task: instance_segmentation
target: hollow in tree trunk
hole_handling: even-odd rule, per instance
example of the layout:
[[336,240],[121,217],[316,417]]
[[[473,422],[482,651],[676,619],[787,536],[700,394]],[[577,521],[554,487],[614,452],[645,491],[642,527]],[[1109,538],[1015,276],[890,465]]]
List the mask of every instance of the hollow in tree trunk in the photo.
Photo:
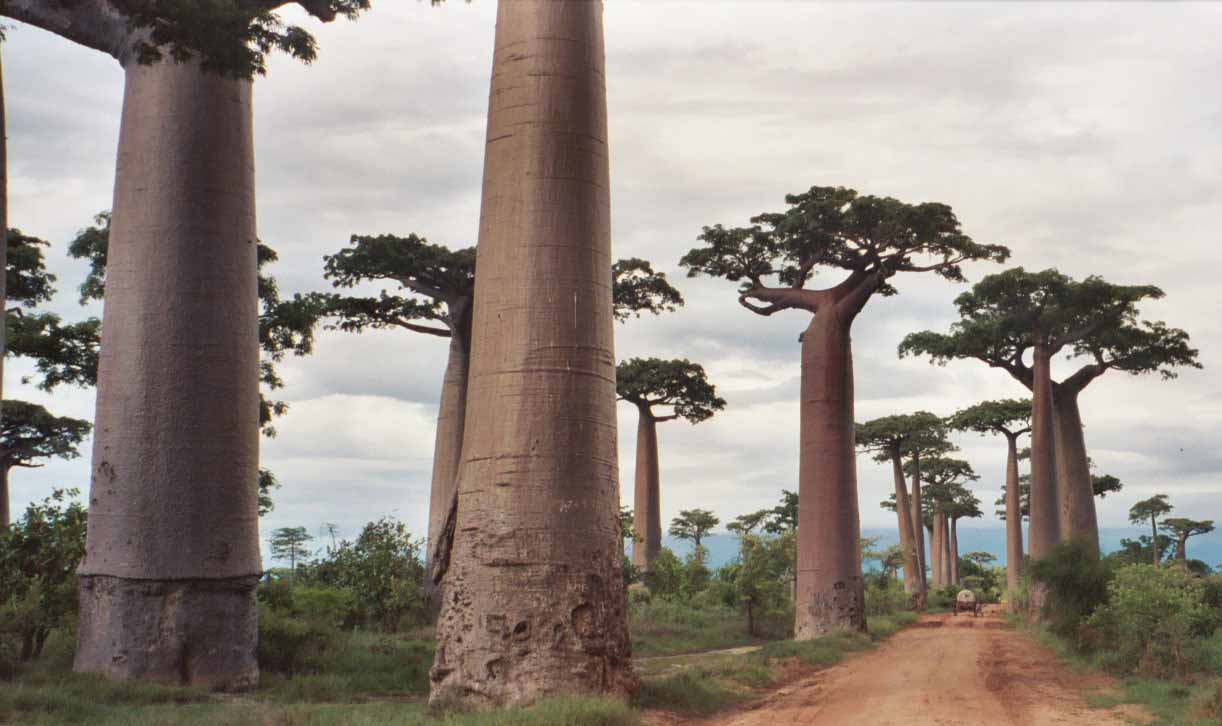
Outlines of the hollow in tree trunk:
[[818,311],[802,338],[798,555],[798,594],[795,606],[795,639],[811,639],[839,629],[864,630],[866,626],[860,556],[860,530],[854,444],[854,412],[850,320],[841,320],[837,305],[830,305]]
[[[442,387],[435,440],[429,509],[427,562],[426,571],[432,573],[435,554],[448,516],[453,508],[457,474],[461,457],[465,415],[469,361],[469,337],[462,329],[452,331],[449,348],[449,355]],[[440,588],[429,575],[425,580],[425,594],[428,610],[435,616],[440,607]]]
[[657,436],[657,425],[648,405],[640,405],[639,410],[634,487],[633,527],[637,538],[633,545],[633,565],[642,570],[647,570],[650,564],[660,551],[661,544],[660,495],[660,481]]
[[619,538],[615,368],[612,339],[609,185],[601,3],[524,0],[499,3],[490,96],[465,433],[459,474],[455,535],[445,576],[430,700],[479,707],[526,703],[559,693],[602,693],[626,699],[637,683],[630,664]]
[[261,572],[255,480],[258,476],[258,363],[254,181],[250,83],[202,73],[195,63],[143,65],[127,63],[108,258],[85,557],[79,569],[80,605],[75,671],[230,689],[251,687],[257,682],[255,586]]
[[1021,587],[1023,552],[1022,520],[1017,448],[1017,436],[1007,435],[1006,493],[1005,498],[1006,524],[1006,548],[1008,601],[1011,612],[1015,611],[1015,597]]
[[1057,491],[1060,500],[1059,523],[1061,538],[1065,541],[1081,541],[1087,543],[1097,552],[1099,546],[1097,516],[1078,398],[1079,391],[1067,385],[1054,385],[1053,406]]
[[915,546],[916,537],[913,531],[913,521],[910,515],[911,508],[902,471],[901,457],[898,451],[893,451],[891,456],[896,498],[896,508],[900,545],[903,558],[904,582],[904,589],[912,598],[913,606],[919,610],[925,610],[927,603],[927,598],[919,563],[920,559]]

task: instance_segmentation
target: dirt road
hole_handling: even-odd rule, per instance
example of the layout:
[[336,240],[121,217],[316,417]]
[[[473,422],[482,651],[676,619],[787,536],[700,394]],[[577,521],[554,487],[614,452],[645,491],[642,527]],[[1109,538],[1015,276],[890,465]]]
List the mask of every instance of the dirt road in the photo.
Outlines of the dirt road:
[[1084,693],[1111,685],[1105,677],[1075,673],[1058,664],[1053,654],[1007,626],[995,613],[981,617],[934,615],[892,637],[877,649],[848,659],[845,663],[793,682],[748,709],[722,715],[703,723],[713,726],[777,726],[781,724],[825,724],[837,726],[966,726],[970,725],[1061,726],[1120,726],[1145,721],[1137,710],[1098,710],[1087,707]]

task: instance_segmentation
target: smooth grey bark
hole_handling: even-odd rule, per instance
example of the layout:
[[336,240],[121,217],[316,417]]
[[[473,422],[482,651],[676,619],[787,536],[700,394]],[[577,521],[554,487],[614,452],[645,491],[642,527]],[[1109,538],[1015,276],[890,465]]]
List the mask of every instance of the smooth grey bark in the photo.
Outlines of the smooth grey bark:
[[522,0],[499,3],[494,48],[477,265],[468,400],[452,550],[445,576],[430,701],[479,707],[526,703],[559,693],[602,693],[625,699],[637,686],[630,662],[619,531],[615,368],[612,329],[609,181],[602,3]]
[[926,572],[927,565],[925,529],[922,509],[920,459],[919,452],[914,452],[912,456],[913,466],[912,477],[912,491],[909,499],[911,508],[912,525],[916,540],[915,544],[919,560],[919,571],[923,587],[928,590],[929,581]]
[[920,570],[920,557],[916,548],[916,537],[913,531],[913,521],[910,515],[911,507],[902,470],[901,456],[898,449],[891,452],[896,500],[897,520],[901,550],[903,554],[904,584],[905,592],[913,596],[913,604],[916,609],[923,610],[927,604],[927,597],[924,579]]
[[9,468],[0,466],[0,533],[8,528],[11,523],[9,483]]
[[75,671],[230,689],[251,687],[257,682],[255,585],[261,570],[255,481],[258,475],[258,363],[254,173],[250,83],[202,73],[195,64],[127,64],[105,290],[86,555],[80,567],[80,614]]
[[936,507],[933,514],[933,523],[931,547],[931,561],[933,569],[934,584],[939,588],[948,584],[946,562],[946,537],[945,518]]
[[961,577],[959,561],[959,551],[957,537],[957,518],[950,518],[949,523],[949,528],[950,536],[949,541],[950,559],[951,581],[956,585],[961,584]]
[[648,405],[637,405],[639,414],[635,464],[633,525],[637,540],[633,545],[632,565],[642,570],[646,570],[661,550],[660,483],[659,460],[657,437],[657,422]]
[[854,431],[854,394],[850,327],[854,313],[842,314],[840,302],[822,305],[803,335],[802,348],[799,485],[798,570],[797,599],[795,603],[795,640],[812,639],[840,629],[864,630],[866,626],[864,607],[864,582],[861,572],[860,533]]
[[1078,398],[1080,390],[1070,385],[1054,384],[1053,417],[1058,495],[1060,499],[1059,524],[1062,539],[1086,542],[1097,552],[1099,548],[1099,538],[1096,507]]
[[[456,481],[462,453],[470,356],[468,335],[462,329],[451,329],[448,361],[443,380],[436,431],[430,494],[426,572],[433,573],[438,546],[443,544],[443,533],[448,515],[451,511],[457,485]],[[425,597],[428,610],[435,615],[441,607],[440,585],[429,575],[425,580]]]
[[[4,390],[4,363],[6,355],[7,319],[7,255],[8,209],[7,150],[6,99],[4,94],[3,71],[3,42],[0,40],[0,271],[5,271],[0,276],[0,421],[3,415],[2,407]],[[11,523],[10,497],[6,471],[0,493],[0,531],[6,530]]]
[[[1056,463],[1053,394],[1050,371],[1051,355],[1042,344],[1037,343],[1033,349],[1032,388],[1033,397],[1031,431],[1031,487],[1029,501],[1029,521],[1028,544],[1031,561],[1038,561],[1048,556],[1060,541],[1060,525],[1058,487],[1055,468]],[[1043,608],[1047,588],[1033,580],[1029,585],[1029,603],[1032,614],[1038,616]]]
[[1005,496],[1006,526],[1007,587],[1009,595],[1010,610],[1014,611],[1014,597],[1021,588],[1023,554],[1023,539],[1020,489],[1018,469],[1017,434],[1007,434],[1006,492]]

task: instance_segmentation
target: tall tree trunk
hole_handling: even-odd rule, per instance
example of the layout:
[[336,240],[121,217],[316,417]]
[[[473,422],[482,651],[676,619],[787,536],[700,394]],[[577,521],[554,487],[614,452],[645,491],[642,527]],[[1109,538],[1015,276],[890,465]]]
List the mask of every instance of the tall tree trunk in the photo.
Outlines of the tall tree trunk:
[[1181,534],[1177,536],[1176,559],[1181,565],[1186,565],[1186,545],[1187,535]]
[[944,555],[945,551],[944,544],[945,536],[944,521],[940,512],[935,509],[932,517],[933,523],[932,536],[930,546],[931,564],[934,587],[941,587],[947,584],[944,574]]
[[938,576],[937,561],[938,551],[935,539],[935,528],[931,525],[925,528],[926,538],[929,546],[928,561],[929,568],[928,577],[928,585],[931,587],[937,587],[939,583],[937,582]]
[[10,468],[6,466],[0,466],[0,533],[8,528],[11,522],[10,506],[9,475]]
[[258,364],[254,171],[250,83],[202,73],[195,63],[142,65],[133,61],[127,66],[110,237],[95,422],[86,555],[80,567],[80,612],[75,671],[230,689],[253,687],[258,680],[255,587],[261,572],[255,480],[258,475]]
[[947,515],[943,514],[941,516],[942,536],[941,540],[942,550],[942,555],[941,564],[943,585],[954,585],[953,576],[951,538],[949,522]]
[[860,529],[855,462],[854,413],[850,321],[840,319],[836,305],[829,305],[814,316],[802,339],[798,552],[798,594],[795,606],[795,638],[805,641],[839,629],[862,630],[866,627],[860,553]]
[[1161,566],[1160,550],[1158,543],[1158,537],[1156,519],[1156,515],[1151,515],[1152,527],[1152,536],[1151,543],[1153,564],[1157,568]]
[[431,701],[480,707],[525,703],[557,693],[594,692],[626,698],[637,683],[631,667],[622,576],[616,457],[616,399],[612,323],[609,184],[601,3],[520,0],[499,3],[489,109],[465,434],[458,483],[456,530],[438,624]]
[[[442,533],[452,507],[462,450],[470,353],[467,336],[461,329],[455,329],[450,339],[448,362],[443,380],[436,432],[432,474],[428,529],[427,572],[432,572],[437,548],[442,541]],[[431,576],[425,578],[425,596],[429,611],[435,616],[440,608],[440,589]]]
[[917,554],[919,559],[918,568],[923,588],[928,591],[928,582],[926,572],[927,561],[926,552],[925,532],[921,486],[920,457],[919,452],[914,452],[912,456],[913,469],[912,476],[912,492],[910,498],[911,516]]
[[[1029,502],[1029,548],[1031,560],[1038,561],[1049,555],[1059,541],[1059,511],[1055,470],[1055,449],[1053,392],[1050,374],[1050,355],[1042,345],[1037,344],[1033,351],[1033,392],[1031,446],[1031,488]],[[1043,608],[1044,587],[1033,581],[1030,585],[1030,603],[1034,612]]]
[[633,545],[633,565],[646,571],[661,549],[660,488],[659,461],[656,422],[648,405],[642,405],[638,407],[639,414],[635,465],[633,526],[637,539]]
[[915,544],[916,537],[913,531],[913,521],[910,515],[911,508],[902,471],[900,452],[894,451],[891,458],[892,462],[896,500],[896,508],[901,551],[903,556],[904,585],[905,592],[912,596],[914,605],[919,611],[926,608],[926,594],[923,579],[920,572],[919,558]]
[[[8,213],[7,154],[6,98],[4,92],[2,50],[4,41],[0,40],[0,269],[5,272],[0,277],[0,421],[3,415],[4,381],[4,362],[6,357],[7,317],[7,255]],[[0,533],[7,529],[11,520],[10,501],[6,477],[3,488],[0,492]]]
[[1057,490],[1061,502],[1059,523],[1062,539],[1066,541],[1075,540],[1086,542],[1098,553],[1099,537],[1094,495],[1078,399],[1080,390],[1064,385],[1054,385],[1053,400]]
[[1015,612],[1015,596],[1021,588],[1023,553],[1023,541],[1020,486],[1018,470],[1017,435],[1007,435],[1007,452],[1005,505],[1006,515],[1007,600],[1011,611]]
[[953,518],[949,519],[950,543],[951,578],[953,583],[958,585],[962,582],[960,570],[959,557],[959,551],[957,537],[957,519]]

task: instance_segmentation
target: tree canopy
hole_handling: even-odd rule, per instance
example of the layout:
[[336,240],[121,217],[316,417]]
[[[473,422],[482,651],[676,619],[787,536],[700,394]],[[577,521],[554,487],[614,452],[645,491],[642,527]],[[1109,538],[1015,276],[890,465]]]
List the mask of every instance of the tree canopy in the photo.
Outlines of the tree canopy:
[[934,272],[948,280],[963,281],[961,263],[971,260],[1005,261],[1010,252],[1003,246],[977,244],[960,230],[960,224],[949,206],[937,203],[908,204],[892,198],[861,195],[850,188],[816,186],[801,194],[786,195],[787,211],[755,215],[751,227],[726,228],[721,225],[705,227],[699,238],[705,244],[688,252],[680,261],[690,276],[707,275],[739,282],[740,304],[759,315],[771,315],[786,308],[815,312],[820,303],[830,303],[833,289],[809,290],[805,287],[819,270],[837,269],[850,273],[836,288],[835,301],[845,300],[851,312],[859,311],[871,294],[893,295],[897,290],[887,281],[898,272]]
[[877,452],[875,458],[878,462],[889,461],[892,457],[918,453],[922,455],[946,453],[955,448],[946,438],[947,431],[944,420],[928,411],[919,411],[912,414],[887,416],[856,424],[855,436],[858,447],[864,450]]
[[673,413],[654,417],[657,422],[681,418],[696,423],[706,420],[716,412],[725,408],[725,400],[717,396],[715,387],[709,382],[702,366],[684,359],[633,358],[618,365],[616,373],[617,393],[621,399],[647,409],[657,406],[669,407]]
[[[301,26],[285,23],[277,10],[294,4],[319,21],[330,22],[341,16],[352,19],[370,7],[370,0],[198,0],[149,3],[143,0],[2,0],[0,14],[36,26],[124,61],[134,59],[142,64],[198,60],[204,70],[236,78],[248,78],[266,73],[267,54],[280,51],[309,64],[318,56],[315,38]],[[435,6],[442,0],[430,0]]]
[[693,541],[695,547],[699,548],[705,535],[721,522],[712,512],[702,509],[692,509],[690,510],[681,510],[678,517],[674,518],[669,529],[669,533],[676,538]]
[[1094,275],[1079,282],[1053,269],[1030,273],[1020,267],[987,276],[955,300],[960,317],[947,334],[925,331],[909,334],[899,346],[899,356],[925,355],[941,366],[954,359],[973,358],[1005,371],[1030,388],[1033,372],[1023,355],[1039,342],[1051,355],[1065,350],[1088,361],[1061,383],[1079,389],[1112,368],[1136,375],[1156,371],[1166,379],[1176,376],[1175,367],[1199,367],[1196,350],[1188,346],[1188,333],[1161,323],[1138,320],[1137,302],[1164,296],[1159,288],[1146,285],[1114,285]]
[[0,420],[0,465],[6,470],[12,467],[35,467],[35,460],[52,457],[73,458],[79,456],[78,446],[93,428],[90,422],[73,418],[55,416],[39,405],[17,400],[4,400],[4,416]]
[[1006,399],[982,402],[958,411],[947,419],[947,424],[951,429],[981,433],[1001,433],[1007,436],[1015,436],[1030,431],[1031,403],[1030,399]]
[[1137,502],[1129,509],[1129,519],[1132,524],[1142,524],[1147,521],[1154,520],[1158,517],[1171,511],[1173,507],[1169,502],[1168,496],[1164,494],[1158,494],[1148,499]]

